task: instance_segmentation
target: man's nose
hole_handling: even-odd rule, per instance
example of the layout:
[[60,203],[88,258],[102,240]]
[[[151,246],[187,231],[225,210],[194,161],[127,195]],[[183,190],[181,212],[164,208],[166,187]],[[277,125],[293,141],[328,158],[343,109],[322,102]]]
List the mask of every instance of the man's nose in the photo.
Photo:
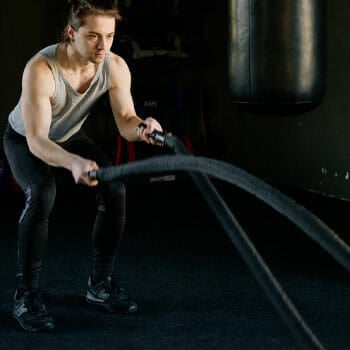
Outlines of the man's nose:
[[104,38],[100,38],[98,42],[97,48],[98,47],[100,49],[105,49],[106,45],[106,39]]

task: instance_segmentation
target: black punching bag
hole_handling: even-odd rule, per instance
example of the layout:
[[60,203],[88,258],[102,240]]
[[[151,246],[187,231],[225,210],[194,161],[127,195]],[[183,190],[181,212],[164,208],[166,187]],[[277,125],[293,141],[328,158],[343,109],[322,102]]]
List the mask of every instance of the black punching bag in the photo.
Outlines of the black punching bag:
[[254,106],[256,111],[267,106],[285,111],[290,110],[297,105],[300,112],[304,111],[319,104],[322,100],[325,92],[326,78],[326,15],[325,0],[229,0],[229,11],[230,15],[229,26],[229,83],[234,102]]

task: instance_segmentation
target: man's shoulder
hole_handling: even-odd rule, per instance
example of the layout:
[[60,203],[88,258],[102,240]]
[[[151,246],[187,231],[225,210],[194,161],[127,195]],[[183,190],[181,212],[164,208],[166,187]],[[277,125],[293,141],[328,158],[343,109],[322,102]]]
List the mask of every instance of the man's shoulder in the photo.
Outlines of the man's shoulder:
[[38,54],[40,54],[46,57],[56,57],[57,51],[60,45],[59,43],[54,43],[56,44],[52,44],[43,48],[38,51]]
[[38,53],[33,56],[27,61],[26,68],[37,70],[38,70],[45,69],[43,70],[49,69],[49,67],[46,58]]
[[57,52],[58,44],[52,44],[54,45],[47,46],[34,53],[29,59],[29,60],[26,62],[30,64],[38,62],[44,62],[48,60],[55,60],[57,55]]
[[130,71],[125,60],[120,56],[116,54],[112,53],[110,57],[110,70],[109,68],[110,74],[110,88],[121,87],[125,87],[129,86],[130,82],[129,82],[131,77],[130,75]]
[[113,52],[110,52],[109,55],[110,56],[109,60],[111,65],[115,67],[126,68],[127,66],[126,62],[122,57],[117,54]]
[[110,76],[112,80],[119,80],[124,78],[122,77],[128,77],[130,74],[129,68],[125,60],[120,56],[116,54],[111,52],[110,55],[109,63],[110,67],[109,72],[110,70]]
[[50,79],[52,76],[52,71],[45,57],[38,53],[37,53],[29,59],[25,67],[25,72],[30,75],[28,76],[39,78]]

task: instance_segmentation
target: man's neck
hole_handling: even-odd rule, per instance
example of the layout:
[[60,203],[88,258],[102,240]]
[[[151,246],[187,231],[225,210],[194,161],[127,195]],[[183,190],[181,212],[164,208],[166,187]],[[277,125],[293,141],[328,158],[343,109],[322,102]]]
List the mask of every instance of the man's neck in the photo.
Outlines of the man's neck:
[[80,74],[91,70],[96,71],[96,65],[92,62],[84,59],[79,55],[74,46],[70,43],[65,43],[62,47],[62,51],[61,61],[59,62],[61,66],[69,75]]

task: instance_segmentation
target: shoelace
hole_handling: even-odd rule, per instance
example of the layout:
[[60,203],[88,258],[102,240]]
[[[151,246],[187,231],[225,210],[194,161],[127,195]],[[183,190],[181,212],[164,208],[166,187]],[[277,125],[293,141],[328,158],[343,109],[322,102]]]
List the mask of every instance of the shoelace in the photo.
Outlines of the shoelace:
[[127,300],[128,298],[123,288],[118,287],[117,281],[115,279],[111,278],[107,278],[96,285],[95,287],[98,293],[103,290],[109,294],[111,296],[108,298],[112,298],[116,296],[121,300]]
[[24,303],[29,312],[37,312],[41,314],[42,314],[46,313],[46,309],[42,301],[41,296],[39,291],[29,291],[24,293],[23,298]]

